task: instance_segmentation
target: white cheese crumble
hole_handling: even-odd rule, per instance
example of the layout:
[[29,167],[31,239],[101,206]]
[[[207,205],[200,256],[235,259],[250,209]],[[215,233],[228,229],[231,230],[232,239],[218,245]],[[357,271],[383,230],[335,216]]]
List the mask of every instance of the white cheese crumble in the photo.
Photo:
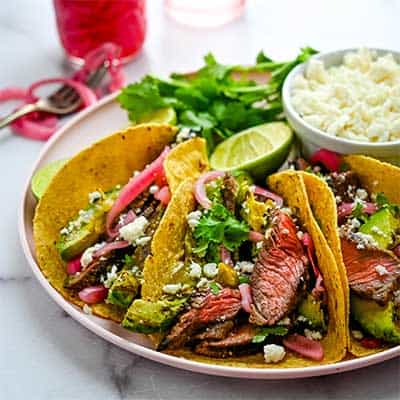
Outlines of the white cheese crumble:
[[266,363],[276,363],[280,361],[285,357],[286,353],[286,352],[283,346],[273,344],[269,344],[264,346],[263,351],[264,349],[264,358]]
[[218,271],[218,267],[216,263],[208,263],[203,266],[203,271],[204,275],[208,278],[213,278],[217,275]]
[[382,265],[378,265],[375,267],[375,271],[379,274],[378,275],[382,276],[387,274],[389,273],[387,269]]
[[302,240],[304,235],[304,234],[303,232],[299,230],[300,231],[297,231],[296,235],[299,240]]
[[107,272],[106,279],[102,282],[106,288],[110,288],[117,277],[117,274],[118,270],[116,265],[113,265],[111,268],[110,272]]
[[202,216],[202,212],[198,210],[196,211],[190,212],[187,216],[187,221],[190,228],[193,229],[196,227],[199,222],[199,221]]
[[136,177],[140,175],[142,173],[140,171],[136,170],[133,172],[133,177]]
[[209,282],[208,278],[202,277],[199,281],[196,286],[198,288],[202,288],[207,286]]
[[144,236],[139,238],[135,240],[135,242],[137,246],[143,246],[147,244],[151,239],[151,237],[149,236]]
[[235,270],[239,271],[242,273],[252,273],[254,268],[254,263],[247,261],[239,261],[241,262],[237,262],[235,266]]
[[120,228],[119,231],[120,234],[123,239],[126,240],[132,244],[135,244],[137,239],[138,239],[144,235],[144,231],[148,225],[150,223],[149,222],[146,217],[142,216],[141,216],[137,218],[132,222]]
[[196,137],[196,133],[192,131],[188,128],[182,128],[178,133],[176,137],[176,142],[179,143],[180,143],[186,140]]
[[305,121],[331,135],[361,141],[378,142],[391,141],[400,139],[400,65],[390,53],[378,57],[375,52],[367,49],[359,49],[358,52],[350,52],[345,54],[342,65],[326,68],[320,60],[311,59],[307,66],[304,75],[298,75],[293,79],[292,96],[293,106]]
[[308,329],[304,329],[304,334],[308,339],[315,340],[317,341],[322,340],[322,336],[320,332],[318,331],[310,330]]
[[189,269],[189,275],[191,278],[198,279],[201,277],[202,271],[201,267],[198,263],[194,263],[194,262],[190,264]]
[[286,317],[277,322],[277,325],[284,326],[289,326],[291,325],[291,321],[289,317]]
[[352,330],[352,336],[357,340],[362,340],[364,337],[363,333],[361,331],[357,330]]
[[362,233],[363,232],[355,232],[350,235],[350,238],[356,242],[356,246],[359,250],[371,248],[377,248],[378,246],[377,242],[375,240],[371,235]]
[[158,192],[159,191],[159,187],[156,185],[151,185],[149,189],[150,194],[154,194]]
[[356,190],[356,198],[362,200],[366,200],[368,198],[368,194],[366,190],[361,188],[360,188]]
[[81,264],[82,267],[85,268],[93,261],[93,256],[94,252],[98,250],[103,247],[105,243],[103,241],[102,243],[94,244],[96,245],[87,248],[83,253],[80,260]]
[[102,196],[102,195],[99,191],[95,191],[90,193],[89,192],[88,199],[89,197],[89,202],[93,204],[95,202],[101,198]]
[[88,315],[92,315],[92,309],[89,305],[85,304],[83,306],[83,312]]
[[171,295],[178,293],[182,288],[182,284],[180,283],[176,283],[178,284],[167,284],[163,286],[163,292],[167,294],[173,294]]

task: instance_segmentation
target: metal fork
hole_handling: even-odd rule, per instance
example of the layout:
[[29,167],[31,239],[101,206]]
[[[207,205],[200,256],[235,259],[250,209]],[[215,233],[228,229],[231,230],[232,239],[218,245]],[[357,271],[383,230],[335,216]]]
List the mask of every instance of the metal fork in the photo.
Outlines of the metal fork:
[[[35,103],[27,104],[18,109],[2,119],[0,119],[0,130],[18,118],[24,115],[37,111],[48,112],[53,114],[64,115],[69,114],[77,110],[81,104],[81,99],[76,90],[68,85],[63,85],[62,87],[47,97],[38,99]],[[91,89],[98,87],[102,80],[107,70],[107,66],[105,62],[97,69],[90,74],[86,83]]]

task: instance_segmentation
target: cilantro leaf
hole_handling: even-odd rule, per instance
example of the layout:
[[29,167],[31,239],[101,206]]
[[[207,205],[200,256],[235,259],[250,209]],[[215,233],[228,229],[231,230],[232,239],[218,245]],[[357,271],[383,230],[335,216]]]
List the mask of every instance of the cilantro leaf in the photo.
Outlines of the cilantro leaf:
[[394,216],[396,216],[400,214],[400,205],[390,203],[389,199],[381,192],[376,195],[376,197],[375,201],[379,209],[380,208],[388,208]]
[[364,210],[364,206],[362,202],[358,201],[356,201],[354,205],[352,210],[351,215],[352,218],[356,218],[360,220],[365,223],[368,219],[368,215],[362,210]]
[[271,335],[279,336],[283,336],[287,335],[289,329],[283,326],[271,326],[269,327],[265,327],[261,328],[253,338],[251,343],[260,343],[264,342],[267,337]]
[[239,282],[240,284],[244,283],[248,283],[250,282],[250,278],[246,275],[240,275],[239,278]]
[[214,204],[210,210],[201,217],[194,231],[194,237],[196,240],[197,246],[193,251],[198,254],[201,253],[203,254],[210,250],[213,251],[214,246],[223,244],[228,250],[233,251],[239,247],[244,241],[248,239],[249,227],[244,221],[240,221],[221,204]]
[[217,295],[221,290],[220,286],[215,282],[210,282],[209,285],[209,287],[211,291],[214,295]]

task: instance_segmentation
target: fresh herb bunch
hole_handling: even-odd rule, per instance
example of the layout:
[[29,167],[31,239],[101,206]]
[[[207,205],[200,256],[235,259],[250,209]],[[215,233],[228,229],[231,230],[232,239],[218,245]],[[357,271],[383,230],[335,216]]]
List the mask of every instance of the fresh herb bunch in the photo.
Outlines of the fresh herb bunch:
[[[307,47],[302,49],[300,53],[294,60],[287,62],[276,62],[261,52],[257,55],[256,64],[248,67],[219,64],[211,53],[207,54],[204,59],[205,64],[195,75],[172,74],[170,79],[162,79],[149,75],[143,78],[140,82],[131,84],[124,88],[118,98],[122,108],[128,111],[130,120],[134,123],[154,111],[166,107],[173,107],[177,114],[177,120],[180,127],[186,127],[197,132],[207,140],[210,152],[215,147],[216,143],[246,128],[267,122],[283,119],[281,96],[281,90],[284,80],[290,71],[297,65],[307,60],[312,55],[316,53],[314,49]],[[270,72],[270,78],[267,83],[260,84],[252,80],[245,78],[247,72]],[[242,72],[242,79],[236,79],[232,77],[234,72]]]

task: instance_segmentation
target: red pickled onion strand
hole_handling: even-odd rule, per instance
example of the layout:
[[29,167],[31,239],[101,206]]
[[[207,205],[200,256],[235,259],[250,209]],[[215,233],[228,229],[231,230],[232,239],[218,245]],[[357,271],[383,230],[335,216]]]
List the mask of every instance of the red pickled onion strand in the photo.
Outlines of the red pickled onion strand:
[[112,239],[113,239],[118,236],[119,232],[119,229],[135,220],[137,216],[133,210],[129,210],[125,217],[124,217],[123,221],[118,223],[113,231],[113,235],[112,236],[108,236]]
[[58,119],[56,117],[49,115],[44,117],[31,115],[27,115],[20,118],[14,121],[11,125],[13,131],[18,134],[22,136],[36,140],[41,140],[45,141],[55,133],[57,129],[57,123]]
[[160,175],[155,179],[155,183],[159,188],[163,188],[161,187],[168,185],[168,182],[165,174],[165,170],[163,169],[164,170],[160,171]]
[[109,290],[102,285],[97,285],[99,286],[90,286],[83,289],[78,293],[79,298],[84,302],[88,304],[95,304],[104,301],[107,296]]
[[310,159],[310,163],[313,165],[320,163],[330,171],[334,172],[338,172],[340,169],[341,160],[340,159],[340,154],[334,152],[327,149],[319,149],[311,155]]
[[260,187],[261,186],[254,185],[254,192],[255,194],[272,200],[276,203],[278,207],[281,207],[283,204],[283,198],[276,194],[265,189]]
[[396,246],[393,250],[393,251],[396,256],[400,258],[400,244]]
[[97,98],[93,91],[87,86],[80,82],[71,79],[65,78],[52,78],[48,79],[40,80],[31,85],[28,89],[27,96],[33,99],[38,98],[34,95],[34,91],[39,87],[48,84],[60,83],[61,84],[71,86],[77,92],[81,99],[83,107],[87,107],[93,104],[97,101]]
[[131,244],[129,242],[124,240],[125,241],[116,241],[108,243],[107,243],[99,249],[94,252],[92,257],[93,259],[97,259],[106,255],[113,251],[118,249],[122,249],[127,247]]
[[283,343],[285,347],[307,358],[318,361],[322,360],[324,356],[324,351],[322,346],[320,342],[313,340],[301,335],[295,333],[283,339]]
[[197,201],[203,208],[208,209],[212,206],[211,202],[208,198],[206,192],[205,184],[218,178],[225,176],[225,173],[221,171],[211,171],[203,174],[198,178],[195,184],[194,190],[194,194]]
[[220,254],[221,262],[227,265],[233,266],[233,262],[232,260],[230,251],[223,245],[221,245],[220,248]]
[[241,303],[243,310],[249,313],[251,313],[251,304],[253,303],[250,285],[246,283],[243,283],[239,285],[239,289],[241,296]]
[[113,206],[107,215],[106,222],[106,228],[108,235],[112,236],[114,232],[113,233],[112,225],[117,216],[139,195],[150,186],[159,175],[163,169],[163,163],[166,156],[171,149],[167,146],[156,160],[155,160],[137,176],[130,179],[130,180],[125,186],[120,193]]
[[13,100],[25,100],[27,96],[27,90],[22,88],[16,87],[7,87],[9,88],[0,89],[0,101],[3,102]]
[[69,275],[73,275],[81,271],[82,267],[81,262],[81,256],[78,256],[72,260],[68,261],[67,266],[67,272]]
[[313,290],[313,294],[317,295],[317,294],[321,293],[325,290],[323,284],[323,278],[321,273],[316,263],[314,258],[315,252],[314,244],[312,240],[311,235],[307,232],[303,232],[302,243],[306,249],[308,258],[310,262],[316,279],[315,286]]
[[322,295],[325,291],[325,289],[323,285],[323,279],[321,274],[317,276],[315,285],[313,289],[312,288],[312,293],[313,297],[317,299],[321,297],[319,296]]
[[361,345],[368,349],[374,349],[378,348],[382,346],[382,344],[381,340],[374,338],[364,338],[360,340]]
[[154,194],[154,198],[158,200],[163,204],[167,206],[171,199],[171,194],[168,186],[164,186]]
[[369,202],[365,202],[363,205],[363,212],[369,215],[370,215],[376,212],[378,209],[377,205],[373,203]]
[[250,241],[255,243],[258,242],[263,241],[265,237],[264,236],[264,235],[256,231],[252,231],[252,229],[249,233],[249,239]]
[[109,69],[109,70],[111,81],[109,85],[108,84],[108,88],[110,92],[114,92],[120,90],[125,84],[125,76],[123,71],[121,67],[119,66],[115,66],[111,61],[111,65]]
[[[346,203],[344,202],[339,205],[337,209],[338,219],[340,221],[342,221],[345,217],[350,215],[354,209],[355,205],[354,203]],[[368,202],[363,204],[363,212],[369,215],[370,215],[377,211],[378,207],[373,203]]]

